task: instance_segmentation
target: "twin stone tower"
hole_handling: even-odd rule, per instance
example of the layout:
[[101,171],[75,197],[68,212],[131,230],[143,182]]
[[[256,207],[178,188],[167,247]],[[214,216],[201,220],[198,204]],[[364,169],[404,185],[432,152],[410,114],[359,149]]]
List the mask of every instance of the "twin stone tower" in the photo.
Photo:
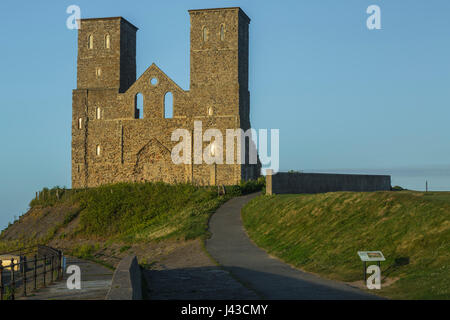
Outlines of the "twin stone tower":
[[[73,91],[72,124],[72,188],[80,188],[124,181],[163,181],[169,183],[188,182],[200,185],[223,185],[238,184],[241,180],[256,179],[260,173],[260,163],[250,164],[247,155],[245,163],[223,164],[195,164],[194,160],[187,164],[176,164],[172,161],[171,152],[176,143],[170,138],[175,129],[187,129],[193,136],[194,122],[201,121],[203,132],[210,127],[221,130],[225,142],[226,130],[240,128],[245,131],[250,128],[250,96],[248,86],[249,52],[249,17],[239,8],[189,10],[191,20],[190,37],[190,90],[183,90],[153,63],[136,81],[136,27],[122,17],[87,19],[81,19],[78,35],[77,88]],[[248,156],[249,142],[246,138],[245,150]],[[234,154],[236,158],[241,149],[235,147]],[[203,141],[203,149],[211,143]],[[226,154],[225,144],[222,154]]]

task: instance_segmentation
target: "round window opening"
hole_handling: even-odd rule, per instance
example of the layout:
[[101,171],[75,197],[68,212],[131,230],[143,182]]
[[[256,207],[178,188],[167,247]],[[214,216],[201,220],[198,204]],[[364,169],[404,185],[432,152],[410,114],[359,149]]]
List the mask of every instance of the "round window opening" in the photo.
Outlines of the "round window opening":
[[153,86],[156,86],[158,83],[158,79],[155,77],[151,79],[150,82]]

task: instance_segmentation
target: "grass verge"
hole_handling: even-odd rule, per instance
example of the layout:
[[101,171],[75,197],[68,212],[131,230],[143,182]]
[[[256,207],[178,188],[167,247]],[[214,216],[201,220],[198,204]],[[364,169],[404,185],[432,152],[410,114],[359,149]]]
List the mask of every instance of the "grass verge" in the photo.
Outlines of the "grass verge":
[[[295,266],[328,278],[349,282],[361,280],[362,274],[362,264],[357,255],[358,250],[381,250],[388,260],[382,263],[382,289],[374,293],[387,297],[401,299],[450,299],[450,293],[450,197],[450,193],[442,192],[432,192],[426,193],[407,191],[400,192],[384,192],[362,193],[342,192],[311,195],[285,195],[261,196],[254,199],[244,207],[242,214],[244,225],[253,241],[270,253]],[[383,281],[390,286],[383,287]]]

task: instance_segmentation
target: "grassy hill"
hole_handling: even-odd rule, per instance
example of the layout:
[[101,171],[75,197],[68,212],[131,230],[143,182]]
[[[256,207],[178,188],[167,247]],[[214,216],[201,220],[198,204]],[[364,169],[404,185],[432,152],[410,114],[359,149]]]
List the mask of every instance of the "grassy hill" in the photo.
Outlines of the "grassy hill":
[[39,198],[30,201],[30,210],[0,233],[0,252],[36,244],[52,244],[58,247],[63,247],[81,256],[88,255],[90,251],[115,243],[121,243],[121,251],[133,244],[168,240],[181,241],[206,237],[209,217],[219,206],[232,197],[261,189],[262,181],[257,182],[252,181],[236,186],[226,187],[226,195],[219,195],[217,187],[203,187],[186,184],[171,185],[162,183],[122,183],[102,186],[95,188],[72,190],[57,188],[41,190]]
[[243,210],[242,215],[244,223],[250,237],[261,247],[270,253],[295,266],[311,272],[317,273],[325,277],[350,282],[360,281],[362,286],[362,263],[357,255],[358,250],[381,250],[387,259],[381,266],[382,289],[373,293],[393,298],[406,299],[450,299],[450,193],[440,192],[431,192],[427,193],[406,191],[399,192],[384,192],[362,193],[341,192],[312,195],[286,195],[260,196],[251,201]]

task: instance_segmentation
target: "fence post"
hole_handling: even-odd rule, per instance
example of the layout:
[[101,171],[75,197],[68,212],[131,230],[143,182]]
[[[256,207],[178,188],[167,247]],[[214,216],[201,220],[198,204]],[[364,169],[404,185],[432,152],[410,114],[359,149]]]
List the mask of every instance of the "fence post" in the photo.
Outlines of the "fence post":
[[54,277],[54,255],[51,255],[51,283],[53,283]]
[[27,270],[27,260],[25,255],[23,258],[23,287],[24,287],[23,291],[23,295],[26,296],[27,294],[27,276],[26,278]]
[[34,290],[37,290],[37,256],[35,253],[34,258]]
[[45,288],[46,284],[46,255],[44,255],[43,258],[43,285]]
[[14,258],[11,258],[11,265],[10,263],[11,271],[11,278],[12,282],[11,295],[12,300],[15,300],[15,275],[14,268],[15,270]]
[[59,264],[58,269],[59,275],[59,279],[60,281],[63,277],[63,270],[62,257],[62,253],[60,250],[58,253],[58,258]]
[[0,260],[0,301],[4,300],[3,299],[3,290],[4,292],[3,283],[3,269],[2,260]]

